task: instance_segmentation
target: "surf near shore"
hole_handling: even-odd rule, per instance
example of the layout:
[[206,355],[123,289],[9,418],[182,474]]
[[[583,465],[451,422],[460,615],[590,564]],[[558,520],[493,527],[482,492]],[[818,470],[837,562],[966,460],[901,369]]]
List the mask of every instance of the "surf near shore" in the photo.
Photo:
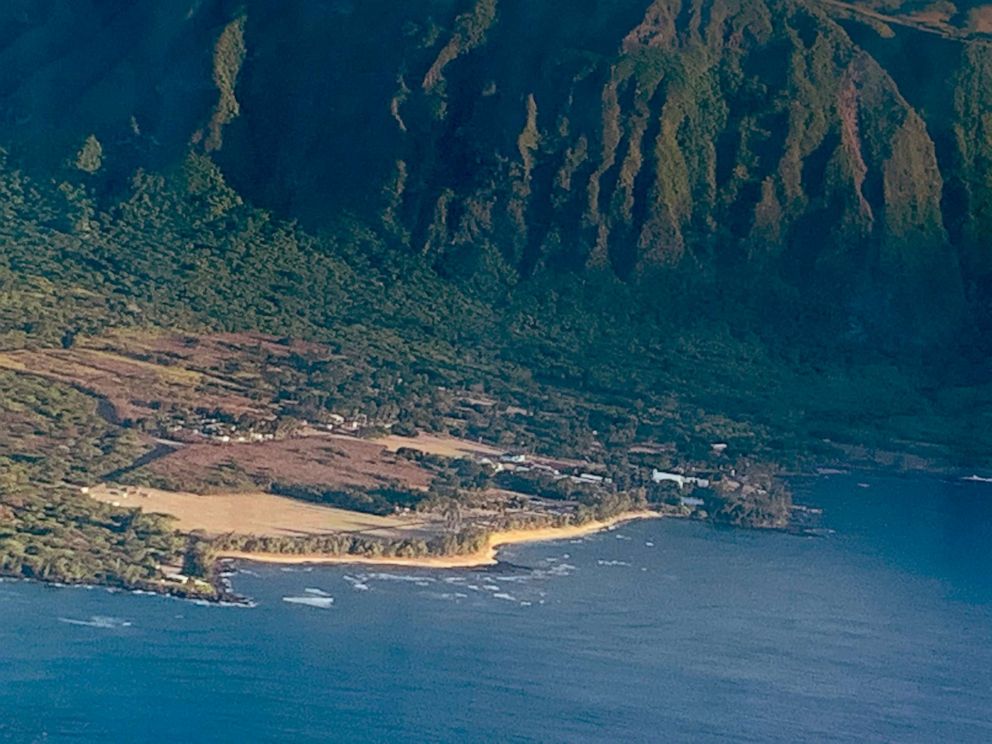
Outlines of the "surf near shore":
[[233,560],[286,565],[319,564],[357,564],[417,568],[451,569],[484,567],[497,564],[499,548],[511,545],[538,542],[547,542],[585,536],[609,529],[630,521],[659,518],[664,516],[658,512],[645,510],[624,513],[605,520],[596,520],[576,525],[497,531],[490,533],[482,549],[474,553],[416,557],[310,554],[301,554],[231,551],[220,551],[214,554],[215,559]]

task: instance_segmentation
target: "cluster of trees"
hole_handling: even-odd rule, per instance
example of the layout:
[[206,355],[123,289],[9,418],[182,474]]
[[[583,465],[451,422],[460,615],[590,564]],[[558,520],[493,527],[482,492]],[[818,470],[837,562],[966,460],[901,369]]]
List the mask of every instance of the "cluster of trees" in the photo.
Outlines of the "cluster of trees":
[[550,474],[539,471],[520,472],[507,470],[496,474],[493,481],[499,487],[507,490],[548,499],[567,500],[590,495],[596,493],[597,489],[591,485],[578,483],[567,478],[555,477]]
[[[676,443],[680,455],[704,452],[710,441],[727,441],[741,454],[781,457],[820,452],[824,439],[874,444],[925,437],[965,456],[988,450],[984,437],[966,434],[977,400],[988,396],[988,386],[961,387],[953,397],[922,390],[915,376],[892,363],[818,351],[783,330],[781,348],[702,309],[693,294],[711,292],[692,276],[659,277],[651,289],[606,277],[581,284],[566,276],[539,276],[519,287],[498,313],[490,299],[441,277],[361,224],[345,220],[317,236],[243,203],[207,157],[191,155],[181,169],[168,175],[136,174],[127,194],[101,200],[81,185],[70,192],[40,186],[10,167],[0,167],[0,195],[5,217],[0,233],[6,247],[0,268],[0,349],[48,345],[117,328],[254,331],[321,341],[334,356],[258,363],[259,387],[276,399],[284,416],[318,419],[321,412],[366,413],[375,422],[393,422],[401,431],[436,430],[549,454],[584,455],[648,439]],[[478,387],[501,404],[489,408],[463,405],[457,391]],[[95,214],[85,231],[63,216],[82,205]],[[734,301],[735,288],[724,288],[726,302]]]
[[290,536],[281,537],[228,534],[212,539],[206,546],[206,550],[221,554],[231,552],[374,557],[379,558],[411,558],[476,554],[487,545],[492,532],[551,527],[579,526],[590,522],[606,520],[629,512],[647,508],[647,503],[641,495],[612,493],[579,504],[574,511],[555,513],[509,513],[496,519],[487,530],[474,526],[444,532],[431,539],[374,537],[349,534]]
[[429,540],[414,538],[399,538],[393,539],[346,534],[277,537],[230,534],[217,537],[209,543],[209,549],[217,553],[234,552],[368,557],[373,558],[413,558],[446,556],[477,553],[485,547],[487,534],[477,529],[471,528],[453,533],[447,533]]
[[341,487],[332,488],[275,482],[268,489],[276,494],[329,506],[377,515],[386,515],[391,514],[402,508],[414,508],[426,497],[423,492],[405,488],[400,485],[373,488]]
[[792,505],[792,498],[789,489],[777,476],[776,470],[771,466],[760,464],[752,464],[737,475],[721,479],[713,489],[705,491],[705,503],[711,519],[718,523],[740,526],[764,528],[783,528],[789,525]]
[[27,375],[0,371],[0,574],[71,583],[89,583],[213,597],[215,591],[208,585],[165,585],[160,565],[182,565],[187,546],[168,519],[130,509],[114,508],[81,494],[79,484],[96,482],[104,472],[128,463],[145,449],[131,433],[111,426],[96,413],[96,401],[71,388]]
[[[535,493],[581,499],[580,518],[659,498],[629,475],[627,448],[645,439],[674,443],[673,459],[706,458],[710,442],[725,441],[733,453],[781,459],[832,452],[826,440],[864,442],[869,448],[893,441],[928,441],[936,452],[981,462],[992,450],[992,426],[974,425],[992,395],[992,385],[972,378],[952,391],[927,386],[913,373],[880,357],[854,358],[844,350],[815,350],[785,328],[780,346],[706,310],[692,293],[715,291],[693,277],[674,274],[649,286],[623,282],[608,273],[586,282],[566,275],[537,275],[505,301],[444,278],[364,224],[344,218],[317,236],[245,203],[207,156],[193,155],[167,174],[136,172],[124,192],[95,193],[79,170],[53,185],[34,181],[0,158],[0,355],[4,350],[62,346],[113,330],[202,332],[257,331],[321,342],[332,355],[252,360],[256,388],[287,418],[317,418],[325,412],[366,413],[375,425],[391,421],[399,432],[442,431],[504,446],[562,456],[592,456],[607,462],[619,492],[561,493],[558,485],[534,483]],[[122,526],[122,512],[96,505],[64,485],[86,483],[126,466],[144,450],[134,433],[99,419],[94,401],[77,391],[16,372],[0,371],[0,550],[3,572],[66,580],[132,584],[149,581],[156,563],[185,556],[167,524],[142,519]],[[757,501],[743,490],[724,495],[711,512],[725,521],[778,524],[784,501],[773,488]],[[379,511],[417,503],[416,495],[387,489],[379,493],[301,491],[303,498]],[[437,484],[453,493],[487,484],[487,475],[457,463]],[[724,305],[752,289],[729,287]],[[495,401],[491,406],[465,401],[480,394]]]

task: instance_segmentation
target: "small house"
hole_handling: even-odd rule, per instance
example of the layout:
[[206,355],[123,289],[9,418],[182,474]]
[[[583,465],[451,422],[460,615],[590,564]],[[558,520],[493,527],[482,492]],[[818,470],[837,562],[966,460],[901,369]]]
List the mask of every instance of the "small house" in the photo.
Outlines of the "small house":
[[652,474],[652,480],[654,483],[673,482],[677,484],[680,488],[684,488],[686,481],[686,477],[680,474],[653,469]]
[[661,483],[667,481],[676,483],[681,489],[688,485],[703,487],[709,487],[711,481],[707,478],[687,476],[680,474],[653,469],[652,474],[652,481],[655,483]]
[[601,484],[605,481],[605,477],[589,473],[580,473],[578,480],[582,482],[596,484]]
[[501,460],[505,462],[517,464],[521,464],[527,462],[527,456],[522,454],[512,455],[509,454],[501,456]]

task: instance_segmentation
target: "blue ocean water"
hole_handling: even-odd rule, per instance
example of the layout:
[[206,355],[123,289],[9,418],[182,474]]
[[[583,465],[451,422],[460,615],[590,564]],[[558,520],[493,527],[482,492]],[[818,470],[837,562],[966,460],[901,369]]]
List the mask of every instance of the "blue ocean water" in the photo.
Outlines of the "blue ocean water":
[[243,567],[233,584],[258,602],[254,608],[208,607],[165,598],[0,582],[0,742],[954,742],[992,742],[992,484],[837,475],[800,484],[802,501],[824,507],[824,538],[730,530],[671,520],[641,522],[577,541],[518,546],[501,554],[508,563],[487,571],[372,570],[358,567]]

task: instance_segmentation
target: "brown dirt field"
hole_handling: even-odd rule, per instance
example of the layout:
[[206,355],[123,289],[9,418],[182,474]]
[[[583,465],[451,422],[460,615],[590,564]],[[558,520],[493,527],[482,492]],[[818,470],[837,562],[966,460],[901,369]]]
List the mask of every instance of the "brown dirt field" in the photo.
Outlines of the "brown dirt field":
[[158,409],[218,409],[235,416],[248,415],[262,419],[270,418],[274,413],[269,391],[258,372],[267,360],[287,358],[294,353],[327,359],[331,356],[326,348],[300,341],[281,343],[277,338],[258,334],[218,334],[202,336],[160,335],[131,332],[119,332],[104,338],[79,339],[72,349],[21,350],[0,354],[0,367],[36,375],[68,384],[107,401],[118,421],[154,418]]
[[378,443],[343,437],[311,436],[271,442],[235,444],[202,444],[188,445],[148,465],[147,470],[181,487],[192,488],[200,481],[210,483],[210,473],[225,465],[233,465],[257,483],[277,482],[301,485],[372,488],[398,482],[411,489],[426,490],[433,476],[417,464],[397,456]]
[[967,30],[973,33],[992,34],[992,5],[985,5],[974,8],[969,14],[968,21]]
[[[402,448],[410,448],[429,454],[455,458],[473,455],[487,457],[497,457],[505,453],[505,450],[485,444],[443,435],[421,433],[416,437],[405,437],[392,435],[371,440],[375,443],[381,445],[394,452]],[[594,463],[567,458],[532,455],[528,458],[536,463],[550,466],[558,469],[595,467]]]
[[152,402],[192,407],[217,408],[235,414],[250,413],[260,416],[266,415],[266,407],[248,397],[235,386],[196,371],[151,363],[100,350],[86,349],[23,351],[9,352],[0,359],[0,366],[17,371],[26,372],[68,384],[104,399],[111,405],[117,420],[144,418],[153,414]]
[[212,535],[229,533],[248,534],[263,536],[290,536],[315,535],[336,532],[354,532],[385,537],[422,537],[434,534],[437,528],[428,520],[419,516],[376,516],[308,503],[265,493],[253,492],[204,495],[185,492],[174,492],[142,487],[123,487],[100,485],[90,490],[90,496],[100,501],[125,507],[140,507],[143,511],[171,515],[177,519],[177,527],[184,531],[202,530]]
[[276,357],[285,357],[292,353],[319,354],[327,355],[326,349],[318,344],[293,339],[283,343],[276,337],[259,333],[222,333],[202,335],[164,335],[128,331],[113,333],[105,338],[86,339],[85,346],[96,348],[114,348],[128,355],[151,354],[161,354],[179,360],[184,360],[199,367],[211,367],[231,356],[249,351],[262,350]]
[[416,437],[405,437],[392,435],[372,440],[377,444],[383,446],[389,450],[394,452],[402,448],[411,448],[425,453],[448,457],[461,457],[471,454],[476,454],[486,456],[497,456],[504,451],[488,445],[446,436],[421,433]]

